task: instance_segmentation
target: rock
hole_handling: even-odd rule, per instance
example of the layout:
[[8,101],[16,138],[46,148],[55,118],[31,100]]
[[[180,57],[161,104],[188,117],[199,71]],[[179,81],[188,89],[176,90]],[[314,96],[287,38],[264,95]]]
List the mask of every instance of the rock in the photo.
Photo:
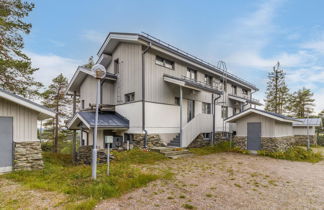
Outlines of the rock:
[[29,141],[25,142],[15,142],[14,145],[14,170],[35,170],[42,169],[44,166],[42,155],[41,145],[39,141]]

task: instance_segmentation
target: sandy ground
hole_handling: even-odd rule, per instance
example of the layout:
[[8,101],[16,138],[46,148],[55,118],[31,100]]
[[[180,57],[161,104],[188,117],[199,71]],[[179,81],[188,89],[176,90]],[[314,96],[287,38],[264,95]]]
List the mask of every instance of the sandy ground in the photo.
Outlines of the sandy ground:
[[228,153],[223,153],[204,156],[194,157],[177,160],[172,160],[152,167],[169,168],[176,174],[173,180],[156,181],[145,187],[129,193],[119,198],[107,200],[98,204],[97,209],[206,209],[324,209],[324,161],[315,164],[303,162],[294,162],[282,160],[278,160],[266,157]]

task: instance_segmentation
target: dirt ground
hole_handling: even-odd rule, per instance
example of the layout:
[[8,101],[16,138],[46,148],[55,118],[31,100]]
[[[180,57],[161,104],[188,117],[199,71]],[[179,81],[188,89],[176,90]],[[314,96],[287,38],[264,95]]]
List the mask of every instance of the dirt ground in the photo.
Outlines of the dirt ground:
[[176,174],[175,179],[167,181],[160,181],[154,182],[145,187],[127,194],[119,198],[107,200],[100,203],[96,209],[324,209],[324,161],[315,164],[303,162],[294,162],[274,159],[266,157],[228,153],[222,153],[205,156],[194,157],[177,160],[168,161],[155,167],[165,167],[169,168]]

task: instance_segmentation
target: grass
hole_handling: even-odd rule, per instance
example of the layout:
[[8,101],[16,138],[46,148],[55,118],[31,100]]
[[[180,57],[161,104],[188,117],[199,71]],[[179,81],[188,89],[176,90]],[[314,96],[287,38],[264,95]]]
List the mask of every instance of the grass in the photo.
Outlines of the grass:
[[182,207],[186,209],[196,209],[193,205],[189,204],[183,204]]
[[302,161],[314,163],[321,161],[323,158],[321,153],[319,152],[313,152],[312,150],[308,151],[306,149],[299,147],[292,147],[287,150],[288,151],[282,152],[275,152],[259,151],[258,154],[260,155],[267,156],[278,159],[282,159],[294,161]]
[[235,147],[231,146],[230,142],[226,141],[213,145],[215,146],[209,146],[197,148],[192,148],[188,149],[191,150],[189,151],[197,155],[206,155],[215,153],[228,152],[233,152],[246,153],[246,151],[241,150]]
[[[119,196],[133,189],[147,185],[148,183],[158,179],[168,179],[173,175],[168,171],[151,171],[147,170],[143,171],[136,165],[143,164],[151,164],[166,159],[162,154],[134,149],[134,150],[122,152],[114,152],[116,160],[111,162],[111,167],[110,176],[106,176],[106,164],[99,164],[97,171],[97,180],[91,180],[91,166],[87,165],[83,165],[73,166],[69,155],[46,153],[43,154],[45,166],[44,170],[32,171],[18,171],[3,175],[2,177],[10,179],[19,182],[32,189],[41,189],[63,193],[68,195],[75,203],[69,203],[67,209],[92,209],[96,204],[100,200]],[[76,201],[82,200],[81,203]]]

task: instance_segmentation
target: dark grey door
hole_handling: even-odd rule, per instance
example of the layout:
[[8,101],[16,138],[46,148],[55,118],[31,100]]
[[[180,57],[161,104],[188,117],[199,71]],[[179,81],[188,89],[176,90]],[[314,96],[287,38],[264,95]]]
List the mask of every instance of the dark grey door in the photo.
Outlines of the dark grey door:
[[247,126],[247,149],[250,150],[260,150],[261,148],[261,123],[248,123]]
[[188,115],[187,120],[188,122],[192,120],[193,119],[195,115],[195,110],[194,112],[195,106],[195,104],[193,100],[188,100],[188,111],[187,109]]
[[13,119],[10,117],[0,117],[0,170],[9,167],[11,167],[13,162],[12,159],[12,155],[13,133]]

